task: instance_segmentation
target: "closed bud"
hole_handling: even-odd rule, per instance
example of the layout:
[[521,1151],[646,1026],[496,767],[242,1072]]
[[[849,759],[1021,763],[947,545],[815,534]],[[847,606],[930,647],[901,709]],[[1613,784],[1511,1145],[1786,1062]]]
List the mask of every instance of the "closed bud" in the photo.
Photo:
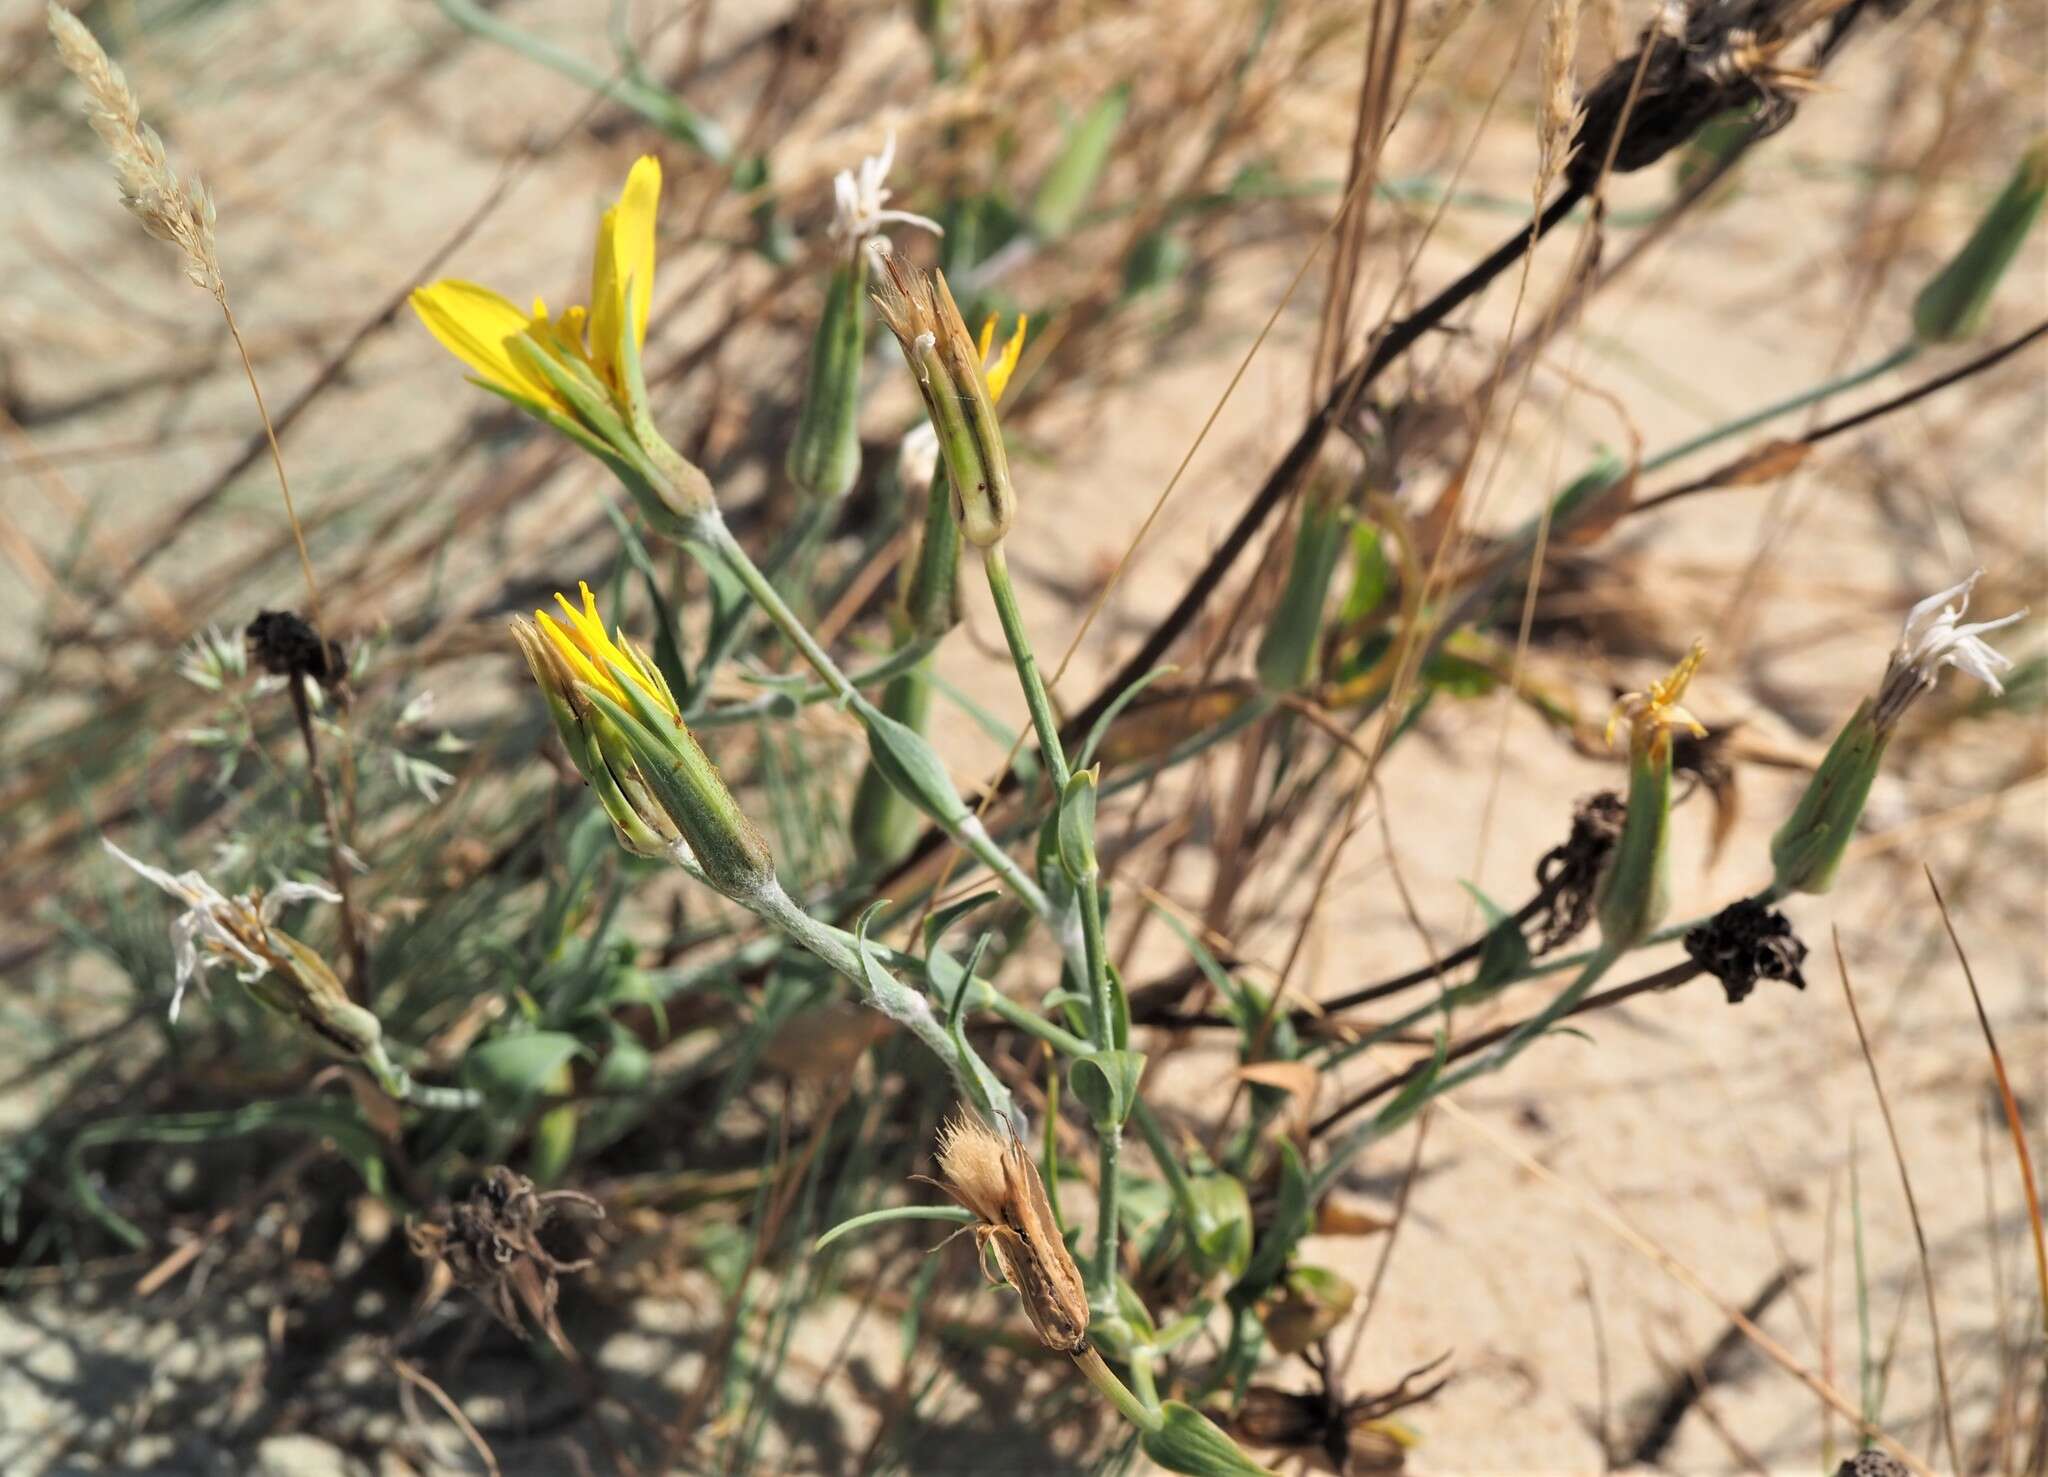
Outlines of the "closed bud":
[[874,298],[887,325],[897,338],[923,398],[954,493],[956,509],[966,538],[978,547],[991,547],[1005,536],[1014,520],[1016,501],[989,379],[942,273],[928,274],[901,261],[878,240],[871,248],[883,271]]
[[1926,344],[1954,343],[1972,337],[1982,325],[1995,290],[2048,201],[2048,137],[2039,138],[2028,148],[2005,186],[1956,255],[1922,291],[1914,304],[1913,323],[1915,338]]
[[1621,951],[1640,943],[1659,923],[1669,906],[1669,844],[1672,732],[1680,727],[1704,738],[1706,729],[1678,703],[1704,655],[1704,643],[1697,643],[1666,677],[1651,684],[1646,692],[1627,694],[1617,705],[1608,729],[1610,742],[1617,728],[1625,723],[1629,734],[1629,785],[1626,820],[1595,890],[1595,910],[1606,949]]
[[865,333],[865,261],[858,252],[835,266],[828,283],[824,309],[813,344],[804,401],[787,458],[788,475],[799,490],[819,499],[838,499],[851,490],[859,473],[860,451],[857,424]]

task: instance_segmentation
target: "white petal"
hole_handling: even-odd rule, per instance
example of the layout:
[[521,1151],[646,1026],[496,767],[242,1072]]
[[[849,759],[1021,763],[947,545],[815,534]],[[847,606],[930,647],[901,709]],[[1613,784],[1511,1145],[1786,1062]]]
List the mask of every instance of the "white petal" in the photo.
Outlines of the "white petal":
[[[1962,582],[1917,602],[1908,612],[1902,635],[1902,647],[1909,650],[1917,645],[1931,627],[1944,617],[1953,620],[1967,610],[1969,596],[1983,572],[1974,571]],[[1948,602],[1959,597],[1961,601],[1954,612],[1945,611]]]
[[263,895],[260,910],[262,921],[267,925],[273,923],[285,908],[300,901],[313,900],[332,904],[341,902],[339,893],[324,884],[292,881],[281,881]]
[[197,905],[202,899],[184,880],[144,862],[123,850],[109,839],[102,837],[102,845],[105,850],[130,869],[169,894],[190,905]]

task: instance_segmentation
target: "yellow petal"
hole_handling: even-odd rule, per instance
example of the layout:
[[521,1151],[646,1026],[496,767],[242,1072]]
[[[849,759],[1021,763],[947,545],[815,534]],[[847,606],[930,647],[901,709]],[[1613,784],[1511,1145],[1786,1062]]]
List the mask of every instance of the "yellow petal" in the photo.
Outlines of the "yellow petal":
[[600,223],[593,260],[590,317],[589,358],[614,385],[618,385],[618,347],[624,326],[627,285],[633,287],[635,345],[643,345],[654,286],[655,224],[661,188],[661,168],[654,156],[642,156],[633,166],[616,205],[604,213]]
[[[1020,314],[1016,329],[1007,341],[997,362],[986,371],[986,379],[992,402],[999,401],[1020,359],[1026,336],[1028,316]],[[983,352],[984,359],[990,334],[985,330]]]
[[506,342],[530,327],[529,317],[510,301],[487,288],[465,281],[444,279],[412,291],[409,302],[429,333],[488,384],[518,397],[568,410],[553,387],[511,353]]

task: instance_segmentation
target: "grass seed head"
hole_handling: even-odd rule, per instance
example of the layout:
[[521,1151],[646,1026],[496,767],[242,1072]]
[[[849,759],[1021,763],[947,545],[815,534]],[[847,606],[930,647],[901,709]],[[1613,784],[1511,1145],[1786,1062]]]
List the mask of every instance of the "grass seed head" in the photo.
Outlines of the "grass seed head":
[[90,30],[65,8],[50,0],[46,19],[60,60],[87,89],[87,119],[109,153],[124,205],[152,236],[175,245],[183,256],[187,278],[220,300],[226,296],[215,248],[215,206],[197,178],[182,182],[170,166],[159,134],[141,117],[140,106],[120,67],[110,59]]

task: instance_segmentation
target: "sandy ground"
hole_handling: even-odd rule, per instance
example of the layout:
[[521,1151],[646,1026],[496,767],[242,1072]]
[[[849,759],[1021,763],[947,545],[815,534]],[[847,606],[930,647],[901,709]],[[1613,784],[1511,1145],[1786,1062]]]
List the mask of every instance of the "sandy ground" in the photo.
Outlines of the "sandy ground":
[[[1794,1359],[1855,1397],[1857,1333],[1846,1202],[1852,1155],[1859,1167],[1873,1319],[1899,1338],[1886,1408],[1893,1431],[1940,1469],[1935,1370],[1913,1234],[1829,944],[1838,935],[1883,1072],[1930,1249],[1959,1429],[1983,1430],[2005,1340],[2024,1327],[2032,1270],[1979,1032],[1920,868],[1942,880],[2021,1096],[2036,1112],[2048,1089],[2042,866],[2048,831],[2039,728],[2013,718],[1968,727],[1885,784],[1842,886],[1788,910],[1814,950],[1805,994],[1769,984],[1737,1009],[1701,983],[1597,1018],[1590,1043],[1556,1038],[1436,1113],[1353,1381],[1368,1388],[1449,1350],[1456,1381],[1414,1420],[1417,1470],[1446,1473],[1598,1471],[1603,1421],[1624,1448],[1644,1398],[1711,1347],[1728,1320],[1690,1281],[1740,1305],[1789,1262],[1800,1272],[1761,1323]],[[137,45],[130,70],[166,134],[217,190],[228,280],[273,404],[285,403],[373,306],[406,286],[519,145],[554,135],[581,103],[573,86],[454,33],[429,6],[232,7]],[[1658,605],[1643,645],[1669,654],[1700,633],[1715,643],[1695,711],[1796,747],[1818,745],[1874,681],[1907,603],[1981,563],[1998,599],[2044,607],[2043,360],[2035,349],[1985,383],[1840,442],[1785,483],[1696,499],[1630,531],[1628,574]],[[1932,104],[1895,98],[1900,64],[1934,76],[1951,43],[1923,33],[1909,52],[1869,45],[1745,173],[1745,196],[1654,257],[1555,344],[1484,473],[1484,521],[1512,523],[1597,443],[1620,439],[1614,399],[1650,448],[1875,356],[1897,340],[1911,293],[1999,176],[2018,128],[1982,125],[1967,187],[1936,190],[1891,283],[1856,317],[1843,287],[1864,241],[1850,161],[1890,129],[1889,163],[1910,163],[1935,126]],[[31,620],[43,599],[35,562],[66,559],[78,510],[94,511],[102,558],[144,543],[249,433],[245,396],[208,306],[118,214],[107,179],[60,119],[25,107],[0,120],[10,188],[0,203],[0,337],[14,420],[0,464],[0,513],[32,551],[0,587],[6,625]],[[515,550],[536,581],[575,573],[607,537],[587,516],[596,475],[575,468],[510,507],[486,497],[476,455],[451,454],[470,408],[447,362],[402,321],[287,438],[317,563],[358,628],[418,614],[421,589],[380,579],[376,551],[445,542],[434,612],[445,632],[485,628]],[[1041,650],[1063,650],[1080,616],[1045,585],[1106,568],[1129,542],[1300,259],[1301,241],[1238,255],[1189,351],[1087,407],[1061,405],[1037,423],[1014,557]],[[1570,752],[1523,710],[1489,700],[1435,716],[1381,775],[1398,867],[1437,949],[1456,946],[1473,922],[1461,879],[1513,900],[1581,794],[1619,782],[1617,766]],[[0,1310],[0,1399],[23,1462],[49,1434],[94,1427],[229,1381],[262,1327],[260,1307],[181,1331],[175,1306],[75,1316],[49,1291]],[[1170,601],[1300,421],[1313,316],[1283,315],[1061,689],[1081,697]],[[563,144],[532,165],[447,269],[488,281],[568,288],[581,273],[587,223],[619,163],[643,142]],[[1683,1472],[1819,1470],[1823,1407],[1791,1374],[1748,1351],[1680,1429],[1664,1465]],[[1371,818],[1348,846],[1292,984],[1323,996],[1424,958]],[[1733,835],[1708,870],[1704,798],[1679,813],[1676,911],[1705,913],[1763,881],[1767,838],[1797,791],[1796,775],[1750,767]],[[122,598],[204,613],[219,569],[283,538],[270,484],[251,474]],[[984,603],[942,669],[972,695],[1021,722]],[[1658,662],[1585,660],[1552,648],[1533,667],[1593,713]],[[656,1373],[695,1310],[650,1302],[606,1363]],[[1515,198],[1526,191],[1525,110],[1496,121],[1470,183]],[[1506,216],[1454,213],[1423,255],[1419,281],[1441,282],[1505,228]],[[1976,87],[1992,94],[2038,71],[2037,36],[2001,12]],[[2038,239],[2011,280],[1986,336],[2010,335],[2048,308]],[[121,1456],[131,1469],[226,1471],[239,1459],[192,1441],[149,1438]],[[1304,886],[1292,875],[1255,880],[1284,905],[1239,948],[1268,965],[1284,959]],[[1001,753],[965,715],[943,711],[936,737],[962,781],[987,773]],[[265,1444],[265,1473],[357,1470],[335,1447]],[[1413,1144],[1406,1134],[1362,1162],[1363,1198],[1381,1207]],[[1303,135],[1300,177],[1336,171],[1349,112]],[[1381,1240],[1318,1240],[1309,1256],[1369,1282]],[[1217,1091],[1231,1063],[1197,1051],[1179,1060],[1170,1097]],[[785,179],[851,162],[851,143],[792,140]],[[49,85],[32,18],[8,20],[9,63]],[[1467,323],[1474,346],[1501,342],[1513,294],[1497,289]],[[237,601],[293,600],[292,566],[270,558]],[[852,1391],[820,1397],[857,1449],[871,1416]],[[522,25],[573,38],[574,4],[517,6]],[[1470,346],[1443,358],[1439,393],[1462,394],[1484,362]],[[714,308],[676,302],[657,334],[691,342]],[[1188,868],[1163,890],[1199,910],[1207,880]],[[1539,264],[1522,321],[1543,302],[1562,247]],[[1617,206],[1655,202],[1663,174],[1626,184]],[[1155,929],[1132,976],[1175,961]],[[1960,357],[1949,351],[1872,388],[1899,387]],[[850,101],[887,88],[874,72],[841,82]],[[58,414],[72,400],[134,384],[97,409]],[[1614,1233],[1618,1215],[1666,1264]],[[2007,649],[2041,649],[2031,624]]]

